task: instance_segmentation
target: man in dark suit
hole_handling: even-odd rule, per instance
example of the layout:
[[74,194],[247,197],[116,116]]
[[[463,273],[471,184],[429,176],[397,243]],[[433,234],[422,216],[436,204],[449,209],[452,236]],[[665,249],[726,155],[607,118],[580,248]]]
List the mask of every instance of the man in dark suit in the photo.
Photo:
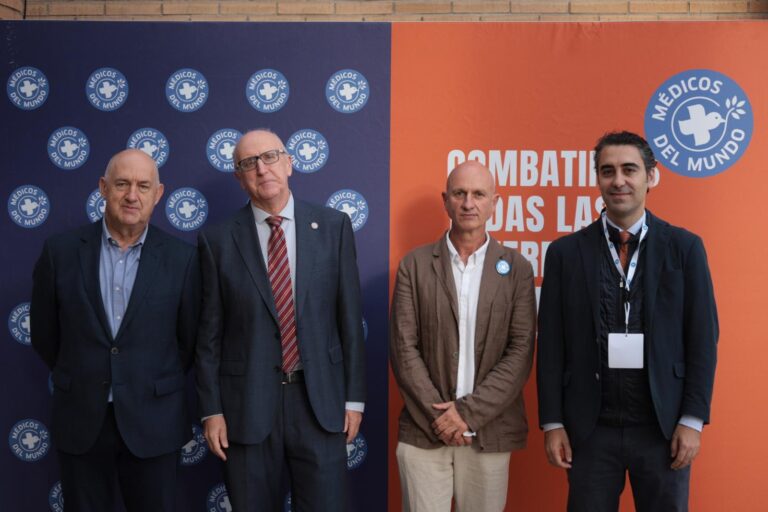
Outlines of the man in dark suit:
[[532,366],[536,311],[532,265],[516,251],[503,246],[490,236],[485,227],[499,198],[490,171],[476,161],[468,161],[451,170],[442,199],[452,227],[435,243],[412,250],[399,265],[391,309],[390,354],[392,368],[405,403],[399,420],[399,442],[396,450],[405,512],[450,512],[453,499],[458,512],[497,512],[505,509],[510,453],[525,447],[528,429],[522,392]]
[[164,192],[154,160],[139,150],[125,150],[112,157],[98,186],[107,203],[103,221],[47,239],[34,271],[31,307],[32,345],[51,370],[54,388],[52,435],[60,457],[62,487],[68,510],[102,512],[114,509],[114,483],[118,482],[128,511],[174,511],[178,451],[190,435],[185,408],[185,370],[192,365],[199,301],[199,268],[194,248],[149,225],[151,213]]
[[293,198],[287,182],[292,172],[291,160],[278,136],[267,130],[255,130],[244,134],[235,148],[236,177],[251,201],[224,223],[200,233],[199,244],[203,281],[203,308],[197,352],[198,389],[206,438],[212,451],[224,461],[225,482],[235,512],[281,510],[284,498],[281,476],[286,469],[290,477],[293,510],[345,510],[346,442],[351,442],[358,432],[365,398],[364,355],[359,281],[351,222],[345,214],[329,208],[313,206]]
[[608,133],[598,141],[594,157],[597,181],[606,208],[600,219],[583,230],[554,241],[547,253],[540,302],[537,368],[540,424],[545,432],[545,450],[551,464],[568,470],[569,490],[568,511],[618,511],[619,499],[628,471],[638,512],[687,511],[690,465],[699,451],[702,426],[709,422],[718,335],[718,323],[712,283],[703,244],[698,236],[659,219],[645,209],[646,197],[657,172],[652,150],[642,137],[628,132]]

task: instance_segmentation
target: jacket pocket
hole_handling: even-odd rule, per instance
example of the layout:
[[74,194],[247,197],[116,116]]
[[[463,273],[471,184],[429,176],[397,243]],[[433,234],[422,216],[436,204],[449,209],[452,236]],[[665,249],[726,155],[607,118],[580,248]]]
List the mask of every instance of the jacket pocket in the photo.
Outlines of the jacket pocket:
[[155,381],[155,395],[158,396],[166,395],[183,389],[185,385],[185,376],[182,374],[172,376],[163,378]]

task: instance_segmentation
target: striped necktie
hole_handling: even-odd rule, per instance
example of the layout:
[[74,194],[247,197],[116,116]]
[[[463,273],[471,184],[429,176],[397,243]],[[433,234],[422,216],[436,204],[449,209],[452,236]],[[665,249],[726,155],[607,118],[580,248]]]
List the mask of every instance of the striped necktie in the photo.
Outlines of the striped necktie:
[[282,217],[276,216],[270,216],[266,220],[272,229],[268,243],[268,272],[280,328],[282,352],[282,370],[286,373],[293,371],[299,362],[299,357],[296,332],[295,313],[290,270],[286,243],[284,233],[281,227]]

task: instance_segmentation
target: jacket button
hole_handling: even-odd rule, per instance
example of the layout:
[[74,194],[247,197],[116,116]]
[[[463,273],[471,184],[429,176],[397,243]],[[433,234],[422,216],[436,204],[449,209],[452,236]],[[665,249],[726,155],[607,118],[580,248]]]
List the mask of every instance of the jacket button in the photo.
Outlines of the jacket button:
[[454,359],[458,359],[459,353],[454,351],[452,355]]
[[599,372],[596,372],[595,375],[596,380],[598,380],[599,382],[600,378]]
[[120,352],[119,351],[118,347],[112,347],[110,351],[112,355],[116,355]]

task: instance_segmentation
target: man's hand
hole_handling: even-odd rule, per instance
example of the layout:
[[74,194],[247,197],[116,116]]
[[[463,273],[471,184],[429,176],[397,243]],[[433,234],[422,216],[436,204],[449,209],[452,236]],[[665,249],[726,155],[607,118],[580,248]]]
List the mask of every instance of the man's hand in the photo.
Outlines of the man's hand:
[[472,437],[464,436],[464,432],[471,430],[466,422],[462,419],[455,406],[455,402],[446,402],[442,403],[432,404],[432,407],[438,410],[444,411],[431,425],[435,434],[443,442],[447,445],[454,446],[472,445]]
[[223,415],[218,415],[207,418],[203,423],[204,431],[204,436],[211,451],[223,461],[227,460],[224,450],[228,448],[227,431],[226,423]]
[[360,425],[362,420],[362,413],[357,411],[347,410],[345,412],[344,432],[348,435],[346,435],[346,443],[351,443],[358,434]]
[[671,442],[671,456],[673,460],[670,468],[674,470],[682,469],[690,465],[699,452],[701,439],[701,433],[696,430],[678,423],[674,431]]
[[549,463],[556,467],[567,469],[572,468],[572,451],[567,433],[564,428],[556,428],[545,432],[545,450]]

